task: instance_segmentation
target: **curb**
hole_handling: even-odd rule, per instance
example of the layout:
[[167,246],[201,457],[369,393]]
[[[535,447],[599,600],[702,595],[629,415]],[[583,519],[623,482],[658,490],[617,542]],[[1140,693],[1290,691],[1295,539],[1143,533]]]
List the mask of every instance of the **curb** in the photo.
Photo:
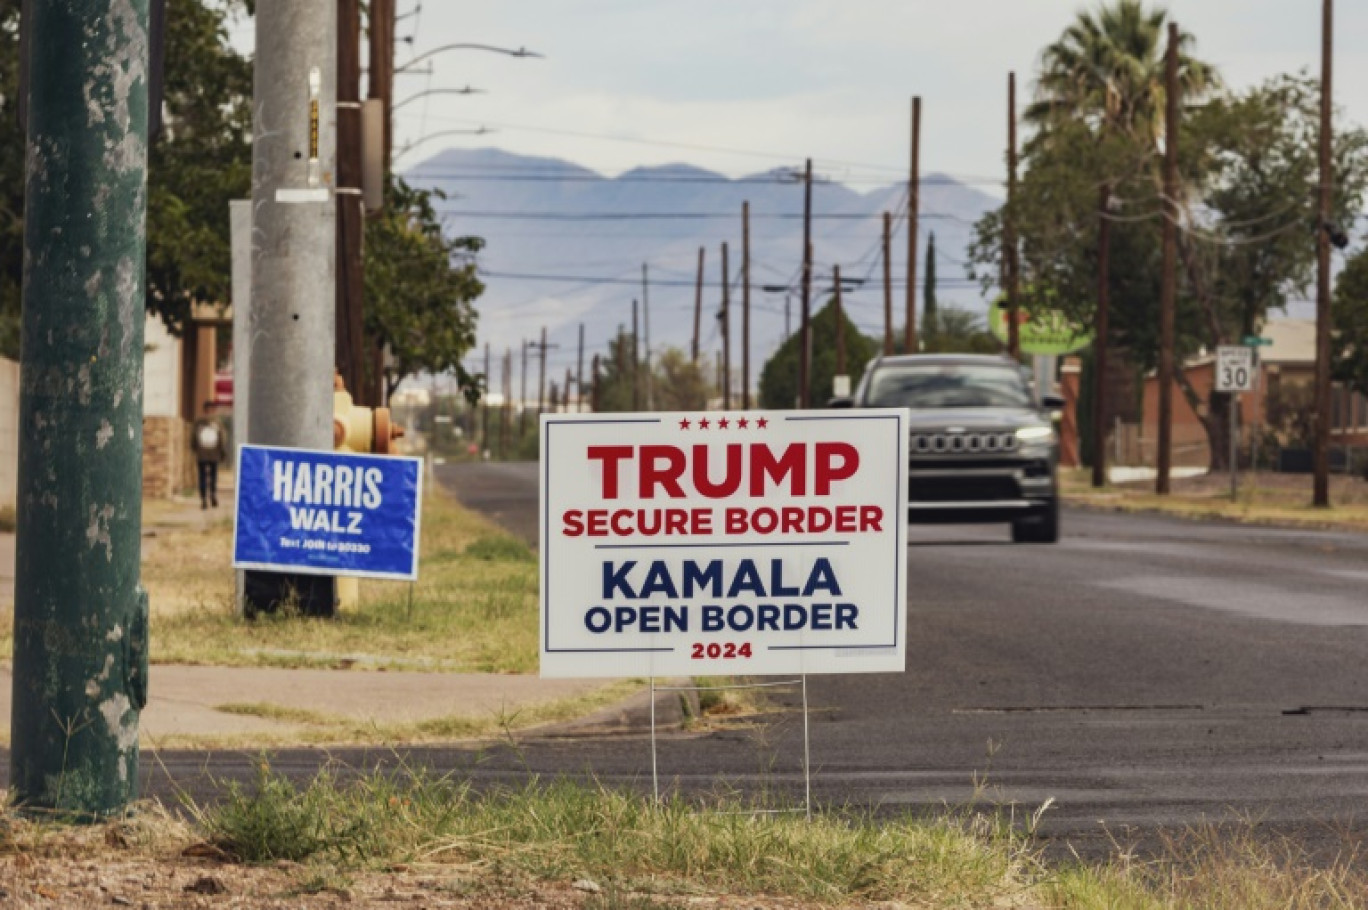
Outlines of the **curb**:
[[[651,694],[649,689],[645,689],[620,703],[597,711],[585,717],[526,730],[522,734],[545,738],[571,738],[593,736],[627,736],[648,735],[651,727]],[[655,719],[657,731],[675,731],[682,730],[701,716],[697,691],[663,691],[657,689],[655,695]],[[670,679],[657,681],[662,686],[685,686],[691,684],[691,679]]]

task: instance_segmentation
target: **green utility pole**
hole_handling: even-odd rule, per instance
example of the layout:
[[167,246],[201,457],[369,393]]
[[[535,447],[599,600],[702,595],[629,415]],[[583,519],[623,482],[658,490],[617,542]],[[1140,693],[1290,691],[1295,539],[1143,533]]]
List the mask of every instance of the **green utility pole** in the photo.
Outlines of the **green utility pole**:
[[11,797],[21,806],[93,818],[118,811],[137,795],[139,718],[147,693],[147,603],[139,582],[140,552],[148,58],[148,0],[66,0],[30,4],[26,199],[12,727]]

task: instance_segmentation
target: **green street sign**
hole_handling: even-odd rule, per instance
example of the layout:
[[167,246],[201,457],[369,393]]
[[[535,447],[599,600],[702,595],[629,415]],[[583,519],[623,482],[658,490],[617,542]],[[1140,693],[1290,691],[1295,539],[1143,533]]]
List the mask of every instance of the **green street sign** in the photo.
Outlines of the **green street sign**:
[[[1022,305],[1017,310],[1019,347],[1023,353],[1035,355],[1063,355],[1075,352],[1088,346],[1093,341],[1093,333],[1088,329],[1074,322],[1057,310],[1047,308]],[[989,327],[994,336],[1005,343],[1008,339],[1007,307],[1004,300],[1000,299],[993,302],[989,315]]]
[[1252,347],[1269,346],[1273,345],[1273,339],[1252,335],[1245,335],[1242,340],[1243,345]]

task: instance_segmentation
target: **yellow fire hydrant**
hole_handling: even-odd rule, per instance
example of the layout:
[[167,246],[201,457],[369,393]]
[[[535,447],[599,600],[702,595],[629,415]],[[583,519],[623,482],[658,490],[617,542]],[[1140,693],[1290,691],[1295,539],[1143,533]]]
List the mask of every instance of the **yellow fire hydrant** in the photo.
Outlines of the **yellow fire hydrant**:
[[[335,375],[333,435],[335,451],[387,455],[395,452],[394,440],[403,436],[403,428],[391,422],[390,410],[386,408],[372,408],[355,405],[351,394],[347,391],[341,375]],[[359,579],[352,577],[338,577],[335,582],[339,608],[350,608],[359,605]]]

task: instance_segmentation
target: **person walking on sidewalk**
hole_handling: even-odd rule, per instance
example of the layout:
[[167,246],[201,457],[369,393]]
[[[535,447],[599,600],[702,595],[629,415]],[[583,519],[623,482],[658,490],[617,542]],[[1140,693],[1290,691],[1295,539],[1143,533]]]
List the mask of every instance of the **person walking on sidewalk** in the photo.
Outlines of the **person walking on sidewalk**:
[[218,506],[217,493],[217,466],[226,459],[226,435],[223,425],[214,415],[215,402],[206,402],[204,416],[197,420],[193,428],[192,443],[198,465],[198,482],[202,509]]

